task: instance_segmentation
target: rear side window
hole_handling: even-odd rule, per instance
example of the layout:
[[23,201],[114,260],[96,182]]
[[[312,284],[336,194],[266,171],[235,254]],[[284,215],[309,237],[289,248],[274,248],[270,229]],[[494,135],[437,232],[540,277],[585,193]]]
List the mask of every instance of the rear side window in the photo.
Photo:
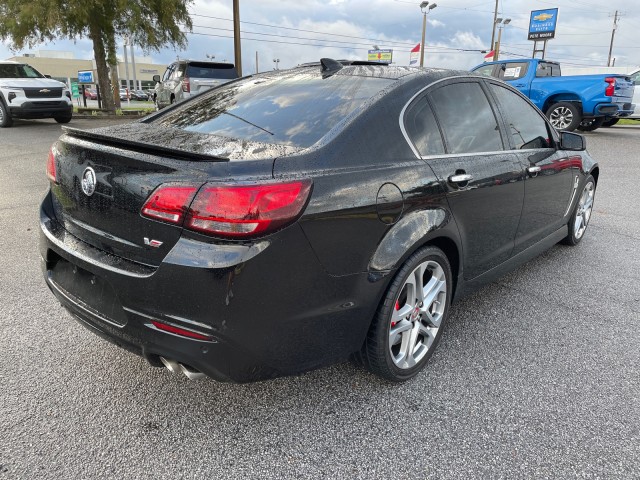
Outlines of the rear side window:
[[436,90],[430,94],[430,99],[446,140],[448,148],[448,153],[463,153],[486,152],[504,150],[497,121],[486,95],[478,83],[466,82],[447,85]]
[[265,76],[244,79],[212,90],[200,98],[164,115],[156,121],[162,125],[200,133],[220,135],[231,138],[253,141],[288,145],[305,148],[314,144],[348,115],[381,90],[395,81],[391,79],[336,74],[323,79],[319,72],[309,73],[294,72],[289,75]]
[[444,154],[445,151],[443,141],[433,113],[426,98],[422,98],[411,105],[406,111],[404,123],[406,132],[421,156]]
[[204,62],[192,62],[188,64],[185,77],[195,78],[218,79],[233,79],[238,77],[237,73],[234,66],[229,64],[215,64]]
[[541,116],[529,103],[513,92],[501,86],[491,84],[490,88],[496,96],[506,116],[513,141],[517,149],[550,148],[550,137],[546,121]]
[[545,62],[539,62],[536,71],[536,77],[556,77],[561,75],[560,71],[560,67],[558,64],[554,64]]
[[527,73],[528,63],[522,62],[511,62],[502,64],[498,70],[498,78],[507,81],[512,80],[516,80],[524,77]]

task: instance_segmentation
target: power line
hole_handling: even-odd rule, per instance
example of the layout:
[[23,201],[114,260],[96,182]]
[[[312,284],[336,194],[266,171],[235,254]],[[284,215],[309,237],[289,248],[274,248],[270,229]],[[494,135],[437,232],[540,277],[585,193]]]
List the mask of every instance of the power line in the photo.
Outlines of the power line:
[[[259,38],[248,38],[244,37],[243,40],[250,41],[295,45],[306,46],[330,48],[345,48],[343,45],[317,44],[298,42],[290,42],[279,40],[271,40]],[[432,53],[479,53],[483,50],[477,49],[465,49],[441,46],[425,46],[425,50],[429,50]],[[233,38],[233,36],[208,33],[182,31],[182,33],[189,35],[195,35],[222,38]],[[396,49],[396,51],[403,52],[410,52],[412,49]],[[353,50],[366,50],[366,48],[350,48]]]

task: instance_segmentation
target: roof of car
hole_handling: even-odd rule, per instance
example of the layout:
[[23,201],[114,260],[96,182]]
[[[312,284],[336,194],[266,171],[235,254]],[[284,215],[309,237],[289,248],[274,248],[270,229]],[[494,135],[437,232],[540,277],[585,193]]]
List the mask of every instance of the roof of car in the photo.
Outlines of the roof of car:
[[20,62],[8,60],[3,60],[5,61],[0,61],[0,64],[21,64]]

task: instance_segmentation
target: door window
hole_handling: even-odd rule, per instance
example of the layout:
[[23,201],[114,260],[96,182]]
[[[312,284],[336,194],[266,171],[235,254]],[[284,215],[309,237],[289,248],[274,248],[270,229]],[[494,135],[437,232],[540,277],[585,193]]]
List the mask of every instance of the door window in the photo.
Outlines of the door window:
[[173,72],[175,68],[175,65],[173,64],[169,66],[165,72],[162,79],[163,82],[168,80]]
[[407,134],[411,140],[421,156],[444,154],[444,146],[442,138],[433,113],[426,98],[424,97],[413,103],[407,110],[404,123]]
[[535,108],[517,94],[506,88],[492,83],[490,87],[492,91],[496,96],[506,116],[506,120],[514,143],[517,149],[547,148],[551,147],[550,136],[546,122]]
[[502,150],[503,146],[497,121],[489,102],[480,84],[475,82],[462,82],[444,86],[431,93],[429,97],[446,140],[448,153],[463,153],[486,152]]
[[525,62],[508,62],[500,65],[497,77],[501,79],[506,81],[515,80],[525,77],[527,70],[529,64]]
[[474,73],[486,76],[492,76],[495,66],[493,63],[492,65],[488,65],[480,67],[474,70],[473,73]]

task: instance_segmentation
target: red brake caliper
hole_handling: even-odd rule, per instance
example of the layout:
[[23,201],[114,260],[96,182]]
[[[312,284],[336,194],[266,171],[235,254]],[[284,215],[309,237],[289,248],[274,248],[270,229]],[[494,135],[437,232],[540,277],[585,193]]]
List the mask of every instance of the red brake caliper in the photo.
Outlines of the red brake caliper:
[[[400,308],[399,301],[396,301],[395,305],[395,309],[397,312]],[[396,322],[392,321],[391,323],[391,327],[394,327],[396,324]]]

